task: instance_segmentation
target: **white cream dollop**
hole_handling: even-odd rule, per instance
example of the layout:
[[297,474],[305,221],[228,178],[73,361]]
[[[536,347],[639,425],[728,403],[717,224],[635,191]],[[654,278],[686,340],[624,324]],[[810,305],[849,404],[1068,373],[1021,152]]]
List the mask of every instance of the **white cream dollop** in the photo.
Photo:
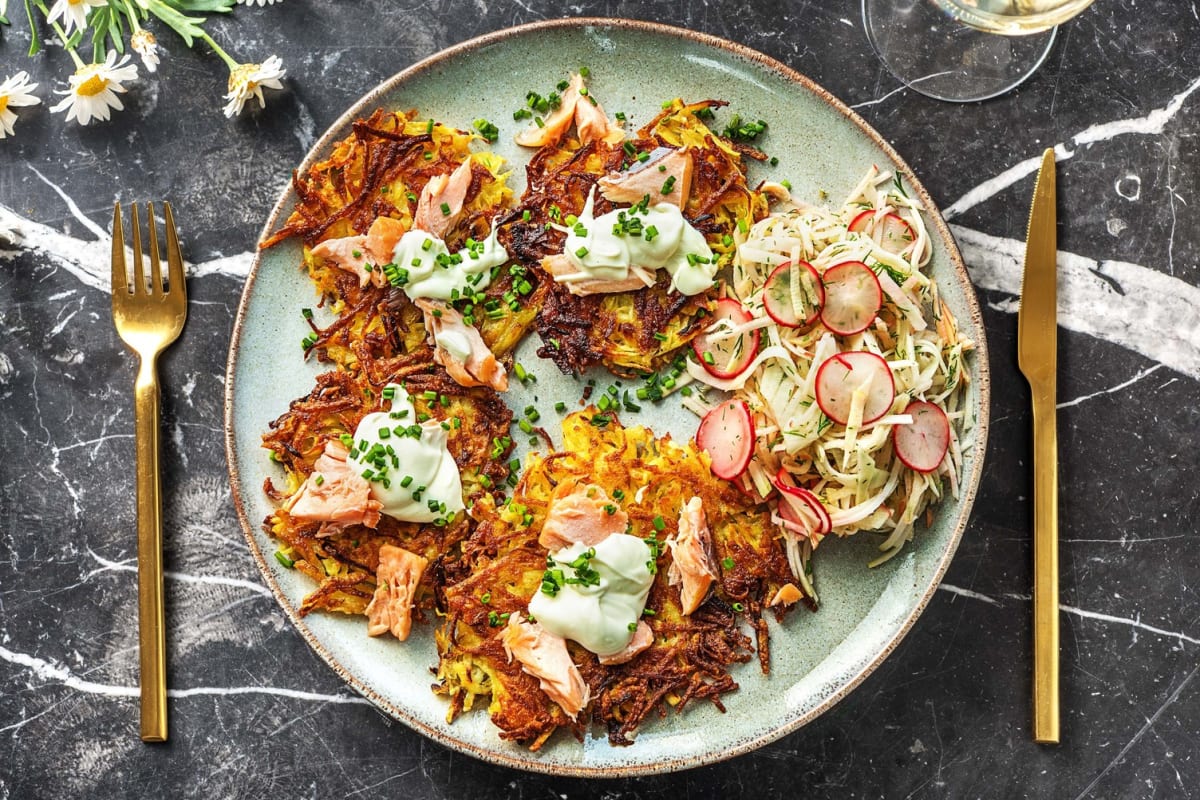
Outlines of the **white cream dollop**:
[[373,412],[365,416],[356,428],[350,458],[368,480],[373,498],[382,504],[381,512],[401,521],[424,522],[451,518],[464,508],[461,479],[457,465],[447,447],[448,434],[438,421],[417,422],[415,409],[406,390],[392,383],[384,392],[392,394],[390,412]]
[[690,224],[676,205],[663,202],[643,208],[639,207],[616,209],[598,217],[594,216],[594,189],[575,223],[569,228],[563,253],[579,271],[578,276],[561,276],[556,279],[562,281],[593,279],[619,281],[628,278],[632,266],[653,270],[664,268],[672,277],[671,287],[685,295],[696,295],[711,287],[717,271],[717,261],[702,233]]
[[414,229],[406,231],[394,248],[393,262],[402,275],[408,276],[402,287],[410,299],[426,298],[448,300],[481,291],[491,283],[491,268],[508,263],[508,252],[497,241],[497,230],[494,228],[485,240],[471,244],[454,254],[450,253],[444,241],[425,231]]
[[590,586],[573,583],[564,583],[553,597],[540,589],[529,602],[529,611],[544,628],[561,637],[574,640],[596,655],[606,656],[618,653],[628,645],[641,618],[654,577],[649,565],[654,558],[644,540],[627,534],[612,534],[590,548],[586,544],[576,543],[550,554],[554,564],[551,570],[561,570],[566,578],[574,578],[577,572],[568,565],[583,556],[591,549],[595,554],[584,562],[599,575],[598,583]]

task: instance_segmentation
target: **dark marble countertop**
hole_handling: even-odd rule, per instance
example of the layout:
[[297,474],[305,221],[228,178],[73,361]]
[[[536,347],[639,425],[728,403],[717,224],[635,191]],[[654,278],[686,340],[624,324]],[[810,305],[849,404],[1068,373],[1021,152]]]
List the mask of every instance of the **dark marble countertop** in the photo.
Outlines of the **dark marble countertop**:
[[[1043,69],[1018,90],[987,103],[961,106],[932,101],[901,87],[869,50],[856,2],[543,2],[286,2],[269,8],[243,7],[211,29],[248,59],[278,53],[289,71],[285,92],[270,95],[267,109],[229,121],[219,113],[226,72],[212,55],[168,41],[158,80],[138,82],[111,123],[82,128],[44,110],[25,114],[0,148],[0,261],[0,799],[44,797],[701,797],[705,796],[1150,798],[1200,795],[1200,561],[1195,557],[1200,365],[1200,18],[1192,2],[1102,0],[1067,25]],[[370,86],[439,49],[491,30],[562,14],[651,18],[726,37],[763,51],[815,79],[882,131],[920,176],[953,226],[984,308],[993,380],[990,449],[975,512],[944,583],[901,646],[859,688],[812,724],[751,754],[715,766],[637,780],[591,781],[518,773],[456,754],[388,719],[347,689],[292,628],[254,568],[231,502],[223,446],[224,369],[233,317],[257,234],[280,189],[317,135]],[[131,383],[135,366],[113,331],[109,310],[107,234],[114,200],[170,198],[185,226],[192,303],[185,335],[162,359],[172,741],[151,747],[137,739],[137,651]],[[1016,367],[1015,339],[1022,245],[1036,159],[1050,145],[1059,146],[1060,402],[1063,745],[1039,747],[1030,738],[1029,392]],[[18,25],[0,32],[1,75],[23,68],[57,88],[67,70],[61,49],[27,60],[28,37]]]

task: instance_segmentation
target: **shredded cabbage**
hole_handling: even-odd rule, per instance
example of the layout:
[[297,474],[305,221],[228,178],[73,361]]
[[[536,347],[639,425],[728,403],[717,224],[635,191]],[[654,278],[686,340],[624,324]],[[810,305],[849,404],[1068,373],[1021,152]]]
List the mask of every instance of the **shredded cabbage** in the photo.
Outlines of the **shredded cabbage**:
[[[688,373],[698,382],[729,392],[746,401],[754,414],[757,440],[755,453],[742,486],[766,499],[773,494],[772,478],[782,467],[796,484],[812,490],[830,516],[833,533],[841,537],[869,529],[883,534],[882,555],[872,566],[893,557],[913,535],[915,525],[946,492],[957,498],[961,482],[963,441],[975,424],[968,416],[970,377],[963,360],[974,344],[961,333],[932,280],[924,272],[933,251],[918,200],[908,195],[894,174],[872,167],[838,210],[796,203],[786,191],[776,190],[777,209],[742,235],[727,292],[741,301],[754,318],[727,335],[761,327],[762,349],[750,368],[735,379],[712,378],[699,364],[689,364]],[[808,328],[792,329],[775,324],[764,311],[763,286],[770,273],[783,262],[806,260],[820,273],[844,261],[862,261],[879,277],[884,304],[870,327],[858,335],[836,337],[818,321]],[[853,397],[847,426],[834,423],[822,413],[815,396],[816,367],[836,353],[858,350],[873,352],[886,360],[896,387],[894,403],[882,418],[863,425],[863,395]],[[892,428],[913,422],[903,411],[913,399],[938,404],[950,420],[951,442],[946,456],[936,471],[924,475],[905,466],[893,452]],[[810,588],[806,560],[824,535],[816,515],[804,517],[807,531],[776,516],[794,575]],[[685,405],[702,415],[712,404],[697,395]],[[847,229],[863,212],[872,212],[857,223],[866,229],[855,232]],[[887,238],[885,223],[904,235]],[[897,215],[909,228],[905,229],[887,215]]]

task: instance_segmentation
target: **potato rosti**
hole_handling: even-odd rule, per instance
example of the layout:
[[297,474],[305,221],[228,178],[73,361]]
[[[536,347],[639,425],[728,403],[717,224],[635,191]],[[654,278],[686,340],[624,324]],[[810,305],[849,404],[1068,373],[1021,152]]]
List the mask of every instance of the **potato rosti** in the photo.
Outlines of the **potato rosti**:
[[[763,673],[769,669],[767,607],[779,618],[806,596],[793,585],[788,561],[766,509],[712,474],[706,454],[640,427],[624,428],[606,404],[565,417],[562,448],[547,455],[531,454],[518,483],[505,367],[524,382],[511,353],[535,323],[546,345],[539,352],[570,373],[600,362],[618,374],[646,373],[674,359],[674,376],[683,372],[678,351],[707,325],[714,275],[732,258],[734,235],[765,213],[766,198],[747,187],[743,157],[761,155],[714,135],[701,120],[715,100],[688,106],[677,100],[632,139],[607,119],[575,78],[576,109],[558,115],[559,139],[529,134],[542,147],[529,165],[529,189],[515,211],[500,158],[468,147],[478,137],[408,113],[378,111],[293,184],[299,200],[287,223],[261,245],[265,248],[294,235],[325,312],[305,311],[312,329],[304,351],[333,366],[262,437],[286,479],[263,487],[280,506],[263,525],[281,544],[275,557],[318,583],[300,608],[368,616],[367,633],[407,639],[411,624],[437,614],[438,685],[454,718],[485,699],[502,736],[538,748],[561,726],[580,734],[592,722],[604,725],[613,744],[626,744],[649,715],[702,698],[723,709],[721,696],[737,687],[729,667],[758,657]],[[587,220],[607,220],[606,213],[649,246],[658,234],[654,220],[671,220],[707,255],[678,252],[660,274],[634,270],[638,289],[612,292],[613,283],[568,281],[546,266]],[[583,588],[626,609],[602,638],[564,633],[551,610]],[[619,592],[608,571],[618,549],[639,573]],[[649,182],[660,183],[661,204],[634,196]],[[408,515],[397,515],[387,499],[402,488]],[[533,437],[537,411],[530,406],[518,424]],[[453,273],[452,288],[416,291]],[[583,532],[587,515],[600,518],[591,535]],[[489,378],[470,371],[472,363],[486,365]],[[448,463],[455,479],[438,485]]]
[[[767,514],[749,507],[737,489],[711,475],[707,455],[640,427],[626,428],[594,407],[565,417],[562,449],[546,456],[530,455],[513,497],[498,509],[475,507],[481,522],[463,548],[463,558],[454,565],[454,574],[465,577],[444,587],[444,621],[437,634],[440,658],[437,690],[451,697],[451,719],[489,698],[489,711],[504,737],[526,742],[536,750],[557,727],[571,727],[579,734],[588,719],[604,725],[613,744],[629,744],[629,735],[653,711],[663,712],[663,701],[679,710],[691,699],[707,699],[720,707],[720,695],[737,688],[728,666],[751,659],[754,648],[739,623],[744,619],[757,631],[759,660],[764,673],[768,668],[767,627],[762,615],[770,600],[792,580],[786,559]],[[572,657],[589,688],[592,702],[584,718],[573,720],[540,689],[538,681],[507,655],[498,632],[514,614],[528,614],[531,598],[544,590],[548,551],[539,541],[556,488],[582,480],[602,488],[617,509],[628,516],[629,533],[647,542],[656,567],[643,618],[654,635],[650,647],[625,664],[604,667],[595,655],[573,641],[567,643]],[[682,614],[679,588],[670,582],[673,551],[666,543],[677,537],[680,509],[691,498],[700,498],[710,528],[717,575],[712,595],[691,615]],[[774,608],[781,618],[787,605]]]
[[[632,138],[619,142],[568,135],[537,150],[527,166],[527,188],[507,229],[512,253],[550,285],[537,318],[537,329],[544,343],[538,355],[552,360],[565,372],[577,372],[597,362],[622,375],[653,372],[669,361],[672,354],[699,334],[716,295],[710,291],[688,296],[670,288],[671,281],[662,273],[652,285],[636,290],[579,296],[545,272],[546,260],[563,253],[568,229],[576,224],[595,188],[595,215],[638,204],[640,187],[617,192],[605,183],[617,184],[649,163],[662,169],[649,169],[649,182],[632,181],[634,187],[646,186],[649,202],[667,199],[682,206],[683,217],[706,239],[721,269],[733,258],[735,234],[767,214],[767,198],[747,185],[744,157],[764,158],[753,148],[738,147],[710,131],[701,117],[724,103],[709,100],[688,105],[676,99]],[[685,178],[677,180],[662,160],[669,154],[686,154],[689,160]]]

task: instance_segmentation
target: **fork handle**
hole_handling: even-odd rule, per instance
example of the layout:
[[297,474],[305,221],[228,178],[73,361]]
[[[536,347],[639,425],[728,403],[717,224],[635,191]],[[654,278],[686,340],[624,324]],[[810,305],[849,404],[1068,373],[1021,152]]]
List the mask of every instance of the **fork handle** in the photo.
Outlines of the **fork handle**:
[[167,724],[162,534],[159,471],[159,409],[160,395],[156,367],[157,354],[142,356],[135,386],[135,424],[137,468],[138,566],[140,672],[141,699],[140,722],[142,740],[152,742],[167,741]]
[[1034,670],[1033,693],[1034,717],[1034,742],[1056,745],[1059,741],[1059,630],[1057,445],[1055,391],[1052,383],[1049,387],[1035,385],[1033,390],[1034,560],[1033,608],[1034,624]]

